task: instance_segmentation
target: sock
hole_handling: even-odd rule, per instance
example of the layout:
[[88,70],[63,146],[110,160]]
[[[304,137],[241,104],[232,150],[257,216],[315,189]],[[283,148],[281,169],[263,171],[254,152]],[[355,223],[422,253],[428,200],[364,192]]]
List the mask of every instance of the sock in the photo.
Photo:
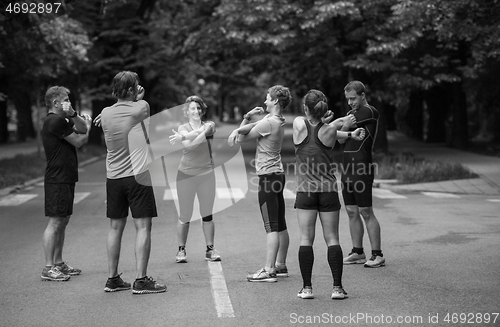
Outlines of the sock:
[[184,250],[185,250],[185,246],[179,246],[179,251]]
[[343,255],[342,250],[340,245],[333,245],[328,247],[327,254],[327,258],[331,271],[333,278],[333,285],[342,287],[343,260]]
[[311,277],[312,279],[312,271],[314,260],[314,254],[312,246],[300,246],[298,254],[299,261],[299,265],[301,273],[303,280],[303,287],[312,287]]
[[372,256],[378,256],[383,257],[382,251],[380,250],[372,250]]
[[145,276],[141,278],[136,278],[136,281],[141,281],[146,280],[147,276]]
[[287,264],[283,263],[276,262],[275,265],[276,268],[281,267],[286,267],[286,265]]
[[206,252],[213,250],[214,246],[215,245],[207,245],[206,249],[207,247]]
[[51,267],[52,269],[52,265],[45,265],[45,267],[50,269]]
[[110,277],[107,279],[115,280],[119,278],[119,275],[118,275],[114,277]]
[[352,252],[352,253],[363,254],[363,247],[359,248],[355,247],[354,246],[351,252]]

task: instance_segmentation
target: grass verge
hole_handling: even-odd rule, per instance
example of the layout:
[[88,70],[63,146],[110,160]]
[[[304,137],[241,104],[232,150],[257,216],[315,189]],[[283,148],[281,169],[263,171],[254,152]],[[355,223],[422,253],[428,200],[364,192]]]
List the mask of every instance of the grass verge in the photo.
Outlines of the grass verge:
[[377,179],[397,179],[399,184],[421,183],[460,179],[476,178],[479,176],[472,172],[467,168],[460,164],[456,163],[450,163],[435,161],[430,161],[423,158],[416,157],[410,153],[384,154],[378,153],[374,155],[373,161],[377,164]]
[[[26,155],[20,154],[12,158],[4,159],[0,160],[0,189],[10,186],[21,184],[35,178],[44,176],[46,164],[45,156],[43,153],[39,156],[35,153]],[[106,148],[103,146],[88,144],[77,150],[78,159],[79,163],[83,162],[91,158],[102,155],[106,153]]]

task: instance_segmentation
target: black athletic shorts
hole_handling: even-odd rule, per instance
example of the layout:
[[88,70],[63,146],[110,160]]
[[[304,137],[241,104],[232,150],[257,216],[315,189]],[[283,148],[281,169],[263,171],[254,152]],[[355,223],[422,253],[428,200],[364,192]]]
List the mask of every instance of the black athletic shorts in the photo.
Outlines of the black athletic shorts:
[[261,213],[266,233],[275,232],[280,232],[286,230],[287,228],[285,217],[285,205],[283,191],[285,184],[285,175],[281,173],[271,173],[273,174],[259,175],[259,182],[258,199]]
[[[127,218],[129,207],[133,218],[142,218],[157,217],[157,212],[155,199],[153,189],[151,185],[151,179],[148,171],[147,171],[137,176],[133,176],[117,179],[107,179],[106,185],[107,197],[107,217],[115,219]],[[138,183],[136,179],[147,181],[145,182]]]
[[294,207],[296,209],[311,210],[315,210],[319,212],[330,212],[339,211],[341,207],[338,194],[335,190],[331,192],[297,192]]
[[359,207],[372,207],[372,196],[373,176],[367,175],[361,175],[363,176],[358,176],[342,178],[342,193],[345,205],[356,205]]
[[67,217],[72,215],[73,211],[74,194],[75,190],[75,184],[44,183],[45,199],[45,217],[58,217],[62,218]]

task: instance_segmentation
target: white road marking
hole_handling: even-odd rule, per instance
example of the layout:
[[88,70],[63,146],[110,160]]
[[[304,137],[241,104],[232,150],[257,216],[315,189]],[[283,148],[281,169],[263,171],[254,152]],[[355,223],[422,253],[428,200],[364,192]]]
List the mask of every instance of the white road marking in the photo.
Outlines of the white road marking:
[[231,188],[231,190],[228,189],[230,188],[217,188],[216,190],[218,198],[223,199],[230,199],[233,197],[236,201],[241,199],[245,197],[245,195],[241,189],[239,188]]
[[90,192],[75,192],[74,200],[74,204],[76,204],[80,202],[88,196],[90,195]]
[[[245,195],[241,188],[231,188],[231,191],[227,188],[216,188],[217,196],[220,199],[231,199],[231,196],[237,201],[245,197]],[[171,189],[165,189],[163,197],[163,200],[178,200],[177,189],[173,188]]]
[[177,189],[165,189],[163,197],[163,200],[178,200],[177,191]]
[[500,199],[487,199],[487,201],[496,203],[500,202]]
[[450,193],[432,192],[422,192],[422,194],[423,194],[430,197],[437,198],[460,198],[460,196]]
[[17,206],[30,200],[38,196],[37,194],[15,194],[13,195],[9,195],[1,199],[0,200],[0,206]]
[[286,188],[284,188],[283,193],[284,198],[287,199],[295,199],[296,197],[295,192],[292,191]]
[[225,280],[221,264],[221,262],[208,262],[209,272],[210,270],[212,292],[217,312],[219,318],[224,317],[235,317],[234,311],[231,302]]
[[373,188],[372,195],[382,199],[405,199],[408,197],[392,192],[392,191],[387,189]]

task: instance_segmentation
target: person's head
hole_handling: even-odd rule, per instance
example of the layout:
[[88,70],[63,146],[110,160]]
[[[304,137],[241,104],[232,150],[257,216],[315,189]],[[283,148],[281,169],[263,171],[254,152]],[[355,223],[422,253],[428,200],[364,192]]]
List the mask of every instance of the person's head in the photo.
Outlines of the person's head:
[[312,89],[302,98],[302,104],[305,111],[307,109],[308,114],[315,119],[320,120],[325,115],[328,110],[327,99],[325,95],[319,90]]
[[112,94],[119,99],[135,100],[138,92],[139,78],[137,73],[129,71],[122,71],[115,75],[112,82]]
[[358,110],[360,106],[366,103],[365,85],[359,81],[351,81],[344,87],[345,96],[349,106],[354,110]]
[[267,94],[265,103],[268,110],[270,106],[279,105],[280,109],[283,110],[289,105],[292,99],[291,94],[288,88],[281,85],[276,85],[269,88]]
[[58,109],[62,110],[62,103],[71,101],[69,99],[70,90],[66,88],[61,86],[51,86],[46,92],[45,97],[45,101],[46,105],[49,110]]
[[203,115],[205,115],[207,109],[207,105],[205,103],[199,96],[194,95],[186,98],[185,103],[186,104],[183,108],[184,116],[188,118],[200,118],[200,120]]

